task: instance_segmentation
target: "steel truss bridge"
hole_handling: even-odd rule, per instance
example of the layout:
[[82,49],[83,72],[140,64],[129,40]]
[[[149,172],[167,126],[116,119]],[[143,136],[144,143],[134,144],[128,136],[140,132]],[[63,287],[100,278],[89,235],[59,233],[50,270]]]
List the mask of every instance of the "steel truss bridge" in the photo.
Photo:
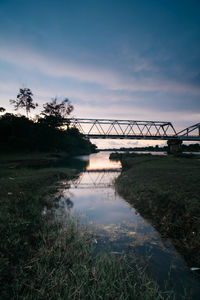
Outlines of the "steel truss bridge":
[[101,119],[93,119],[74,118],[70,119],[66,119],[64,124],[69,125],[70,122],[70,127],[74,127],[78,128],[80,132],[88,138],[95,139],[145,139],[149,140],[188,141],[200,141],[200,123],[196,124],[177,132],[171,122],[155,121],[149,121],[127,120]]

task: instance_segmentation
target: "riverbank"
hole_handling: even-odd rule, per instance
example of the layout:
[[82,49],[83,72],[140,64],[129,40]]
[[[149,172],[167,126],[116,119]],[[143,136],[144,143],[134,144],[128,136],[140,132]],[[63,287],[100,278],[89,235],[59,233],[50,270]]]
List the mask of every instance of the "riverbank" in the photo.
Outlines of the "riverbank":
[[77,221],[72,219],[68,215],[63,221],[54,219],[56,183],[62,179],[68,180],[77,174],[75,170],[53,166],[48,167],[48,163],[60,162],[57,154],[37,154],[33,157],[18,155],[1,156],[0,163],[0,190],[1,208],[0,217],[1,229],[0,233],[1,243],[1,253],[0,257],[1,265],[1,290],[0,294],[2,299],[105,299],[174,299],[173,295],[169,292],[161,293],[156,283],[147,276],[142,268],[135,265],[134,269],[128,266],[125,257],[117,258],[113,255],[102,253],[95,256],[93,252],[94,244],[94,237],[79,226]]
[[151,222],[156,229],[160,232],[163,237],[170,238],[177,249],[184,257],[190,267],[200,267],[200,211],[200,187],[199,183],[200,179],[200,160],[198,156],[189,155],[175,156],[164,156],[140,155],[132,153],[133,154],[114,154],[110,157],[114,159],[120,159],[122,163],[122,174],[117,178],[116,183],[117,191],[135,207],[139,212],[143,216]]

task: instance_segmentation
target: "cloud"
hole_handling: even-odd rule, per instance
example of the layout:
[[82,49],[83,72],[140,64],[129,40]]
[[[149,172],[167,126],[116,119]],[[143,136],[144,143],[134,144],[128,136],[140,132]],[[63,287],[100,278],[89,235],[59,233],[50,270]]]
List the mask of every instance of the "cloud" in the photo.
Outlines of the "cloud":
[[[50,86],[45,87],[42,83],[40,86],[30,86],[35,96],[34,99],[41,106],[32,113],[40,113],[43,104],[55,96],[68,97],[74,105],[75,109],[73,115],[80,118],[97,118],[143,120],[156,120],[171,121],[178,130],[198,122],[200,118],[200,114],[197,109],[185,109],[180,108],[176,105],[170,109],[162,103],[154,103],[156,100],[149,96],[149,98],[138,98],[136,101],[133,96],[124,94],[121,95],[113,92],[114,91],[106,92],[103,90],[98,92],[88,91],[83,89],[69,89],[64,87],[60,88],[60,86],[55,92],[55,87]],[[9,99],[15,98],[17,91],[18,93],[19,86],[13,82],[9,83],[1,82],[0,85],[1,92],[0,99],[1,106],[8,107]],[[8,110],[11,110],[11,105]]]
[[111,91],[121,91],[134,92],[138,91],[142,92],[154,91],[158,91],[182,93],[200,94],[200,87],[187,83],[177,82],[170,80],[153,77],[153,73],[151,75],[136,76],[141,69],[150,68],[145,60],[139,65],[136,66],[135,70],[132,74],[128,74],[128,72],[119,73],[119,71],[112,71],[107,68],[103,68],[98,66],[85,65],[84,63],[77,64],[74,62],[68,61],[65,59],[57,58],[42,54],[36,51],[23,47],[15,46],[11,47],[5,46],[1,46],[0,51],[0,59],[14,64],[27,69],[36,70],[46,75],[56,78],[70,78],[77,81],[85,83],[94,83]]
[[[31,87],[33,93],[37,92],[35,99],[41,105],[55,96],[69,97],[72,101],[75,107],[74,116],[79,117],[128,119],[147,120],[162,120],[171,121],[175,120],[174,125],[178,130],[193,124],[199,122],[200,116],[197,105],[198,100],[196,96],[200,94],[200,88],[175,82],[148,77],[136,77],[121,74],[117,71],[111,71],[107,68],[99,68],[95,66],[74,63],[61,59],[43,55],[36,51],[22,47],[12,47],[0,46],[0,59],[11,63],[22,68],[36,71],[34,75],[40,77],[40,73],[49,76],[50,80],[46,77],[45,83],[42,81],[31,81]],[[18,83],[12,82],[6,82],[5,80],[0,83],[1,97],[0,96],[1,106],[5,106],[9,99],[15,97],[19,87]],[[140,59],[135,66],[138,71],[154,68],[150,62]],[[63,83],[62,78],[65,78],[66,84],[69,77],[75,80],[70,88]],[[190,96],[189,100],[181,96],[172,93],[186,93]],[[174,102],[170,99],[171,95],[173,95]],[[92,84],[96,84],[94,89]],[[61,80],[62,84],[58,84]],[[55,78],[55,83],[53,84]]]
[[89,115],[91,119],[92,118],[103,118],[114,119],[137,120],[143,120],[166,121],[171,121],[177,131],[194,124],[199,122],[200,117],[200,113],[195,112],[191,113],[184,112],[174,111],[163,111],[165,110],[159,112],[152,109],[145,110],[137,106],[131,108],[126,106],[124,107],[114,104],[107,107],[102,106],[102,107],[99,106],[97,111],[96,107],[92,107],[90,104],[86,105],[82,104],[77,104],[75,108],[74,115],[75,117],[88,118]]

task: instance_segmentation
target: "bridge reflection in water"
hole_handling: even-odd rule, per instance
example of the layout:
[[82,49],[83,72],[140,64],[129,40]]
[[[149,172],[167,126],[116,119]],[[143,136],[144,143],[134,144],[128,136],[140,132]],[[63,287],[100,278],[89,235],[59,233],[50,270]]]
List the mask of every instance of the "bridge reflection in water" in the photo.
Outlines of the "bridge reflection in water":
[[97,170],[99,169],[95,170],[88,170],[83,173],[81,173],[79,177],[74,180],[70,181],[70,188],[73,189],[75,188],[84,189],[99,188],[97,189],[103,188],[110,187],[113,185],[114,181],[119,175],[121,171],[121,169]]

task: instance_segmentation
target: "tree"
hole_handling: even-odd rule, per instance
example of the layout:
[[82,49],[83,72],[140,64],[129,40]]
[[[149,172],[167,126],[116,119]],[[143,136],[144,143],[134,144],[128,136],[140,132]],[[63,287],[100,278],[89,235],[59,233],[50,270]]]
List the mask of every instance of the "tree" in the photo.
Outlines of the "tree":
[[[56,102],[58,101],[57,97],[56,97],[50,102],[48,102],[43,105],[44,110],[40,113],[45,117],[39,119],[39,122],[47,124],[48,126],[56,128],[62,126],[66,117],[73,111],[73,106],[67,98],[64,99],[60,104]],[[65,122],[65,123],[69,124],[69,120],[68,122]]]
[[0,108],[0,113],[3,112],[5,112],[5,108],[1,107]]
[[32,91],[28,88],[21,88],[17,96],[16,100],[10,100],[10,103],[14,105],[15,110],[18,110],[20,108],[25,108],[26,110],[26,115],[28,118],[28,113],[30,113],[31,109],[35,109],[38,105],[38,104],[33,102],[33,95]]

